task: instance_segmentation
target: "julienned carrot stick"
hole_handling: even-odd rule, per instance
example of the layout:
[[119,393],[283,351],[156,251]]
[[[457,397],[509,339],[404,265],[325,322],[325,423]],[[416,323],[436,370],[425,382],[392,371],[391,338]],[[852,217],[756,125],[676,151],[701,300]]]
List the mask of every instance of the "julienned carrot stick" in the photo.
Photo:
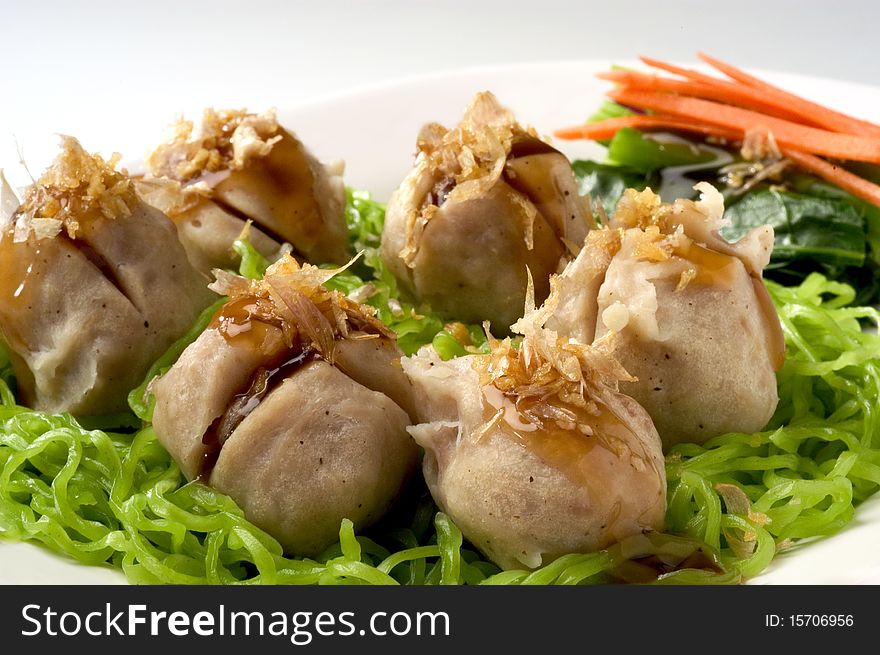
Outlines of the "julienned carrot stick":
[[827,128],[846,133],[880,138],[880,126],[833,110],[800,97],[753,76],[738,68],[703,53],[699,51],[698,57],[724,74],[740,83],[763,93],[770,99],[774,98],[780,103],[786,103],[790,108],[806,117],[810,117],[814,122]]
[[648,66],[671,73],[691,80],[700,82],[709,85],[717,85],[724,88],[732,88],[736,86],[736,83],[690,69],[684,68],[659,60],[644,56],[640,56],[639,59]]
[[[719,84],[693,80],[682,80],[623,70],[615,70],[599,74],[595,77],[616,82],[637,90],[669,92],[732,104],[794,122],[804,122],[802,115],[768,101],[763,94],[743,85],[734,85],[726,82]],[[809,120],[808,124],[816,125]]]
[[670,116],[652,114],[618,117],[557,130],[553,133],[556,137],[568,140],[577,139],[606,140],[611,138],[621,129],[628,127],[644,130],[675,130],[725,138],[731,141],[740,141],[743,137],[742,132]]
[[816,175],[830,183],[840,187],[854,196],[874,205],[880,207],[880,186],[873,183],[852,173],[841,167],[809,154],[792,149],[783,149],[783,154],[801,168]]
[[621,88],[608,92],[609,97],[622,104],[639,107],[696,121],[742,131],[763,127],[772,132],[778,144],[803,151],[841,159],[880,163],[880,138],[862,137],[825,131],[772,117],[749,110],[701,99],[653,92],[644,92]]
[[[554,131],[555,136],[565,139],[576,139],[583,138],[595,140],[610,139],[618,130],[628,127],[643,129],[669,129],[699,133],[712,136],[724,137],[731,141],[741,140],[737,133],[717,126],[683,120],[675,117],[655,115],[636,115],[609,119]],[[790,148],[784,148],[783,154],[801,168],[843,189],[853,195],[880,208],[880,186],[862,178],[838,166],[813,155]]]
[[[737,75],[737,82],[719,79],[690,69],[683,68],[658,60],[643,56],[639,58],[649,66],[721,89],[746,88],[763,92],[766,102],[771,102],[776,106],[795,113],[800,117],[798,122],[813,124],[835,131],[870,136],[880,136],[880,126],[840,113],[792,94],[749,75],[742,71],[717,60],[711,60],[720,66],[725,66],[729,72]],[[701,53],[705,61],[709,57]],[[752,83],[745,83],[746,78]]]

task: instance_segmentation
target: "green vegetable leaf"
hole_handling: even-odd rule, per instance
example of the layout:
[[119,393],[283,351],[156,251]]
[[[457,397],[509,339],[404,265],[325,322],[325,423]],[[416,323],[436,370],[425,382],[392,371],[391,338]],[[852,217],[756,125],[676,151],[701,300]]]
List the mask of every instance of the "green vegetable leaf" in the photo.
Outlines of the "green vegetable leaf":
[[775,229],[775,244],[770,269],[780,268],[798,260],[810,260],[834,277],[848,267],[860,267],[865,263],[866,242],[863,216],[847,201],[818,197],[766,188],[748,194],[727,209],[725,216],[732,223],[721,232],[728,240],[736,240],[755,227],[768,224]]
[[589,194],[592,200],[600,202],[609,216],[613,213],[617,203],[627,188],[642,190],[647,187],[658,188],[660,179],[656,173],[646,173],[632,167],[608,164],[602,164],[592,161],[578,160],[572,163],[574,172],[579,184],[579,191],[581,195]]
[[15,378],[6,344],[0,338],[0,402],[11,405],[14,401],[14,393],[16,385]]
[[[840,188],[807,174],[797,174],[790,177],[789,186],[795,191],[817,197],[844,200],[851,204],[865,219],[866,237],[868,244],[868,254],[875,264],[880,265],[880,208],[855,197]],[[876,169],[876,166],[868,170]]]
[[633,128],[624,128],[618,131],[610,143],[608,151],[608,159],[612,162],[627,166],[643,173],[647,173],[664,168],[707,164],[717,159],[716,154],[712,151],[689,142],[664,140],[648,136]]
[[633,115],[635,113],[623,105],[608,99],[600,106],[598,110],[587,119],[587,122],[592,123],[612,118],[616,118]]
[[268,260],[258,251],[253,246],[246,237],[237,239],[233,242],[233,250],[238,254],[241,259],[239,267],[239,274],[244,277],[251,279],[262,279],[269,264]]

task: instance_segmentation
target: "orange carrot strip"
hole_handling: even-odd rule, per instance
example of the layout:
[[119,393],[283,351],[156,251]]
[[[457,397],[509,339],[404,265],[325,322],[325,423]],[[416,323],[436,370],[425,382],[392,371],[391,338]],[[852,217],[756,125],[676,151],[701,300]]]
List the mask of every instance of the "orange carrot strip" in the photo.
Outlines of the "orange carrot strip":
[[731,89],[738,86],[735,82],[708,75],[692,69],[683,68],[675,65],[645,56],[640,56],[639,59],[647,65],[694,81],[722,88]]
[[792,149],[785,149],[781,152],[801,168],[841,188],[854,196],[874,205],[880,208],[880,186],[852,173],[841,167],[815,156]]
[[771,132],[780,146],[793,148],[811,153],[842,159],[880,163],[880,138],[862,137],[825,131],[772,117],[749,110],[702,99],[651,92],[644,92],[623,88],[610,91],[607,95],[621,104],[639,107],[680,117],[742,131],[764,126]]
[[716,59],[702,52],[697,52],[698,57],[702,60],[726,75],[740,83],[767,95],[768,99],[787,104],[789,108],[811,118],[815,122],[827,128],[846,133],[880,138],[880,126],[863,120],[852,117],[807,100],[757,78],[736,67]]
[[[675,117],[659,115],[637,115],[608,119],[592,123],[556,130],[553,135],[563,139],[577,139],[581,138],[597,140],[610,139],[620,129],[631,127],[645,130],[652,129],[668,129],[691,132],[726,138],[731,141],[741,140],[742,136],[733,131],[711,125],[683,120]],[[877,185],[819,157],[790,148],[784,148],[782,154],[793,161],[799,167],[839,187],[857,197],[880,208],[880,186]]]
[[727,83],[718,84],[692,80],[682,80],[624,70],[615,70],[597,74],[598,78],[619,83],[638,90],[669,92],[732,104],[794,122],[804,122],[802,115],[767,101],[764,95],[746,86]]
[[592,123],[588,123],[554,131],[554,135],[559,138],[568,140],[579,139],[604,140],[610,139],[621,129],[628,127],[644,130],[670,130],[683,131],[725,138],[731,141],[740,141],[743,137],[742,132],[670,116],[651,114],[653,115],[637,115],[612,118]]

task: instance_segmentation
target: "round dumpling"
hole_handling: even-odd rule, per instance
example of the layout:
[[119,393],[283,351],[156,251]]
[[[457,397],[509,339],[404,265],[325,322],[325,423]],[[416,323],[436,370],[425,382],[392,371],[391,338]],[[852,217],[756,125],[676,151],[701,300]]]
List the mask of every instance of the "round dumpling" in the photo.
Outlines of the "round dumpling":
[[10,349],[22,401],[29,406],[52,413],[67,411],[81,417],[127,412],[127,393],[141,383],[150,365],[194,323],[199,313],[217,297],[207,287],[208,279],[191,267],[172,222],[160,211],[139,200],[128,177],[97,156],[88,155],[74,138],[64,137],[62,153],[44,175],[26,191],[24,202],[7,217],[0,231],[0,332]]
[[369,526],[390,508],[416,465],[417,447],[407,433],[413,404],[411,384],[399,366],[400,353],[393,336],[368,308],[320,285],[336,272],[299,264],[284,255],[258,283],[219,271],[215,289],[231,298],[200,337],[188,347],[170,370],[149,386],[156,400],[153,421],[158,439],[169,450],[188,479],[200,479],[235,499],[250,520],[277,538],[288,553],[315,556],[336,540],[342,519],[350,518],[358,529]]
[[530,130],[524,130],[490,93],[481,93],[472,101],[459,125],[450,131],[437,124],[425,125],[418,138],[416,164],[389,201],[381,246],[382,259],[410,294],[448,317],[467,322],[489,321],[502,332],[521,316],[530,271],[537,301],[542,302],[549,292],[549,279],[582,243],[592,218],[580,196],[569,160]]
[[314,361],[286,379],[233,431],[221,450],[210,477],[210,484],[237,500],[251,521],[273,533],[289,552],[315,556],[336,539],[342,518],[350,518],[359,529],[373,523],[389,509],[414,463],[414,450],[406,432],[410,420],[404,411],[386,395],[359,384],[337,368],[323,361]]
[[476,548],[503,568],[536,568],[566,553],[597,551],[630,536],[663,529],[666,505],[666,479],[660,440],[648,415],[636,401],[614,390],[617,379],[625,374],[601,349],[563,340],[550,331],[529,328],[518,350],[508,340],[492,343],[492,354],[467,356],[444,362],[429,348],[401,361],[416,389],[421,422],[409,431],[425,450],[423,473],[435,500]]
[[724,202],[715,188],[701,182],[701,201],[680,200],[666,205],[651,191],[627,191],[618,205],[609,229],[593,231],[580,255],[559,278],[560,302],[548,325],[567,336],[588,341],[614,333],[615,356],[636,380],[621,382],[621,390],[636,399],[650,414],[666,447],[681,442],[701,442],[726,432],[753,432],[763,429],[775,411],[778,399],[775,373],[784,361],[784,342],[779,319],[762,279],[762,271],[770,259],[774,233],[770,226],[755,228],[734,245],[719,236]]
[[138,182],[138,189],[143,197],[163,210],[175,221],[182,241],[194,265],[207,273],[214,268],[236,268],[231,246],[249,220],[254,223],[248,235],[251,244],[267,258],[276,259],[282,243],[289,243],[299,258],[316,263],[343,262],[348,259],[347,230],[344,217],[345,195],[341,163],[326,166],[320,163],[295,136],[277,123],[274,113],[250,114],[240,111],[215,111],[209,108],[205,112],[199,136],[194,136],[192,122],[182,121],[176,125],[173,137],[150,154],[147,161],[152,175]]

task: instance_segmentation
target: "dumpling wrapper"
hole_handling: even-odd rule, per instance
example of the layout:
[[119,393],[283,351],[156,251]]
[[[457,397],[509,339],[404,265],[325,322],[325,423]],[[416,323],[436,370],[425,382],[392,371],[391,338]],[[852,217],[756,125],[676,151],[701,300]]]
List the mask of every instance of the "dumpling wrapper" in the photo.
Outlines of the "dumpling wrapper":
[[169,141],[156,149],[147,159],[152,175],[138,184],[139,193],[175,219],[183,243],[195,267],[207,272],[214,268],[235,268],[236,261],[231,252],[232,243],[240,235],[247,219],[254,222],[249,234],[252,245],[266,257],[275,261],[282,243],[290,243],[299,256],[313,263],[342,263],[348,260],[348,234],[344,216],[345,192],[341,164],[322,165],[292,133],[278,125],[273,112],[257,115],[234,111],[218,112],[208,109],[205,113],[199,137],[193,137],[193,123],[182,121]]
[[[337,272],[298,264],[286,256],[270,268],[263,281],[254,282],[218,271],[217,289],[232,297],[207,328],[168,371],[149,386],[156,399],[153,424],[160,442],[169,450],[188,479],[201,479],[231,496],[244,510],[249,519],[277,538],[289,553],[314,556],[336,539],[342,518],[350,518],[359,530],[379,518],[397,497],[416,464],[417,448],[406,431],[413,405],[411,384],[397,363],[401,355],[392,337],[367,309],[319,285]],[[257,394],[254,387],[268,370]]]
[[536,299],[540,302],[550,293],[548,280],[581,244],[592,222],[567,158],[532,132],[521,127],[490,93],[481,93],[470,103],[460,124],[450,131],[437,124],[426,125],[419,136],[414,168],[393,194],[388,204],[380,256],[408,292],[448,317],[467,322],[489,321],[503,332],[520,316],[531,271]]
[[314,557],[338,538],[341,519],[351,519],[357,530],[369,526],[385,514],[399,495],[415,464],[414,449],[406,428],[410,423],[407,414],[385,394],[368,389],[329,364],[320,361],[309,364],[283,382],[242,422],[224,445],[209,479],[209,484],[236,499],[250,520],[277,538],[288,552]]
[[423,473],[437,505],[450,516],[472,544],[504,569],[536,568],[568,553],[597,551],[630,536],[663,528],[666,505],[666,479],[660,440],[647,413],[634,400],[613,390],[613,380],[622,374],[612,360],[594,348],[556,340],[555,333],[528,333],[518,354],[507,341],[494,346],[492,355],[472,355],[444,362],[428,347],[401,363],[415,386],[422,420],[409,431],[425,450]]
[[723,201],[712,186],[700,184],[701,201],[679,200],[668,206],[650,191],[628,191],[620,202],[609,229],[592,232],[582,252],[560,277],[560,304],[547,325],[568,336],[587,341],[615,333],[615,357],[637,381],[621,381],[621,390],[639,401],[651,415],[666,448],[680,442],[701,442],[727,432],[753,432],[763,429],[775,411],[778,400],[775,372],[784,360],[784,343],[779,318],[760,276],[773,248],[773,229],[769,226],[755,228],[733,245],[717,234],[722,224]]
[[45,175],[27,191],[24,204],[9,218],[0,235],[0,330],[10,349],[22,400],[29,406],[52,413],[68,411],[79,417],[127,412],[127,393],[141,383],[151,363],[191,326],[200,312],[217,296],[207,289],[207,279],[191,267],[171,221],[161,212],[136,198],[127,176],[112,169],[114,165],[86,153],[74,138],[64,137],[62,153]]

